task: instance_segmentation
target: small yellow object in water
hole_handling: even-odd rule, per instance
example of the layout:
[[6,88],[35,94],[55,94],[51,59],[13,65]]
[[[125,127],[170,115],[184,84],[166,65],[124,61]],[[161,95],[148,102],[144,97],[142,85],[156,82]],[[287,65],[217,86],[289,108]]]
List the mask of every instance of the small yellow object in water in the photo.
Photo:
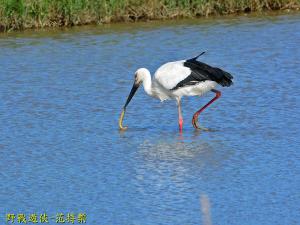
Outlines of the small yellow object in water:
[[127,127],[123,127],[122,122],[123,124],[123,120],[125,113],[125,109],[123,109],[119,119],[119,128],[122,132],[123,131],[127,130]]

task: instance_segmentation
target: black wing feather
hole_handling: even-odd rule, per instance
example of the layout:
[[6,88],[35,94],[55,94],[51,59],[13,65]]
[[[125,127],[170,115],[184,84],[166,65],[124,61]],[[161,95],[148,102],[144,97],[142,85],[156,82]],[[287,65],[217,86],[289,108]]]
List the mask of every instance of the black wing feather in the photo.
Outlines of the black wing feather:
[[184,86],[191,85],[208,80],[214,81],[223,86],[227,86],[227,87],[233,84],[232,80],[233,76],[229,73],[219,68],[210,66],[202,62],[200,62],[196,60],[200,55],[204,54],[204,52],[199,55],[198,56],[191,59],[187,60],[184,62],[184,66],[190,68],[192,72],[191,73],[190,75],[176,85],[172,90],[176,90],[177,89]]

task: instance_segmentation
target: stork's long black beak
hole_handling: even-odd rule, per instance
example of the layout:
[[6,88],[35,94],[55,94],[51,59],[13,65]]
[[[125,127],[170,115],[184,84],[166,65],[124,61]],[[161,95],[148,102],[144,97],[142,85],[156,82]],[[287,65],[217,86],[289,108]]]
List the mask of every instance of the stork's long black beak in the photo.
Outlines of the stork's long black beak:
[[141,84],[138,84],[134,83],[131,90],[129,95],[124,106],[121,114],[119,120],[119,129],[122,130],[126,130],[127,128],[128,127],[123,127],[123,120],[127,105],[128,105],[135,93],[140,85]]
[[129,95],[123,108],[125,110],[127,106],[131,100],[137,90],[139,86],[139,84],[134,83],[131,90]]

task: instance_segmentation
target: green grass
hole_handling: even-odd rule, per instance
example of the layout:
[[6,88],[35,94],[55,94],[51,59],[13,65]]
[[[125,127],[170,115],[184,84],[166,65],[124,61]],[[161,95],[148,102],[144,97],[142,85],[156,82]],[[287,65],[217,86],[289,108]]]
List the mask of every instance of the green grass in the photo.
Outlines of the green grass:
[[184,17],[196,17],[220,14],[229,14],[243,12],[247,12],[268,10],[291,9],[299,9],[300,5],[300,0],[184,0],[148,0],[144,1],[140,0],[0,0],[0,31],[16,30],[28,28],[54,27],[57,26],[69,26],[87,24],[93,24],[126,21],[164,19]]

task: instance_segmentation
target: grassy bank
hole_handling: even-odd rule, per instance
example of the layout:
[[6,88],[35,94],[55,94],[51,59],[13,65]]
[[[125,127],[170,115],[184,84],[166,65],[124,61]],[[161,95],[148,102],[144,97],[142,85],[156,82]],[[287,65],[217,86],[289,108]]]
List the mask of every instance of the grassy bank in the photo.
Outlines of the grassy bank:
[[258,11],[269,10],[292,9],[299,9],[300,5],[300,0],[163,0],[149,0],[145,1],[139,0],[0,0],[0,31],[16,30],[27,28],[53,27],[58,26],[69,26],[86,24],[144,20],[165,19],[183,17],[196,17],[220,14],[230,14],[234,13]]

